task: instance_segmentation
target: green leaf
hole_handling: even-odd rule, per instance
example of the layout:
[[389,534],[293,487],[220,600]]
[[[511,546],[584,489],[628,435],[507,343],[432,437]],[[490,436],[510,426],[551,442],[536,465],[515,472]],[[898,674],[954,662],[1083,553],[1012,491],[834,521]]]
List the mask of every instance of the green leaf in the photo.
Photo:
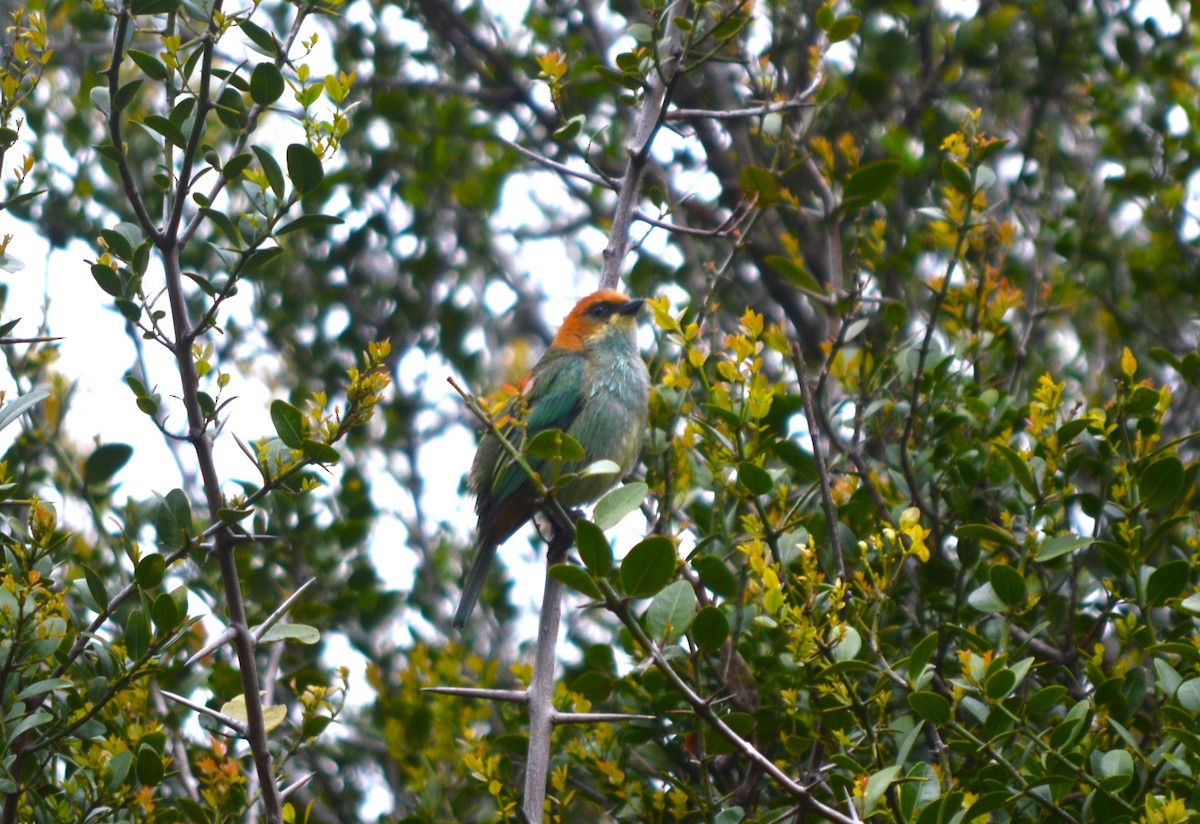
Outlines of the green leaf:
[[140,320],[142,312],[142,308],[140,304],[131,300],[121,299],[117,299],[114,304],[123,317],[132,323],[136,323]]
[[221,522],[230,525],[235,524],[254,514],[254,509],[237,510],[229,508],[222,508],[218,510],[218,517]]
[[578,478],[605,475],[610,476],[615,480],[620,476],[621,468],[616,462],[606,459],[602,459],[590,463],[581,470],[573,475]]
[[3,429],[50,395],[49,389],[38,387],[25,394],[4,404],[0,409],[0,430]]
[[97,572],[88,566],[84,565],[85,578],[88,589],[93,598],[100,609],[107,609],[109,602],[109,597],[103,580]]
[[279,68],[272,62],[261,62],[253,69],[250,80],[250,93],[254,102],[261,106],[269,106],[281,97],[285,89],[285,83]]
[[141,79],[136,79],[120,87],[117,92],[115,99],[115,106],[118,110],[122,110],[129,106],[134,100],[144,81]]
[[733,806],[721,810],[714,819],[714,824],[738,824],[744,820],[745,812],[743,808],[739,806]]
[[278,47],[274,36],[247,18],[239,18],[237,22],[242,31],[250,41],[268,56],[274,58],[278,53]]
[[728,619],[723,611],[718,607],[710,604],[702,608],[695,616],[692,622],[690,635],[702,652],[714,652],[724,644],[729,635],[730,627]]
[[277,229],[274,235],[281,236],[297,231],[340,225],[344,223],[344,219],[336,216],[320,214],[311,214],[301,216]]
[[952,159],[944,159],[941,164],[942,175],[953,188],[965,195],[970,195],[974,188],[970,173],[967,169]]
[[1006,612],[1007,604],[998,596],[990,582],[984,584],[973,591],[968,596],[968,602],[972,607],[981,612]]
[[159,585],[165,573],[166,566],[164,556],[158,553],[152,553],[144,556],[138,561],[135,571],[135,580],[140,588],[150,589]]
[[647,608],[644,616],[647,629],[651,636],[662,643],[672,643],[686,632],[696,615],[696,600],[694,591],[690,583],[684,580],[678,580],[670,584],[656,595]]
[[136,661],[140,660],[148,654],[150,637],[148,623],[145,613],[140,609],[133,609],[126,623],[124,639],[127,655],[131,660]]
[[1181,601],[1175,608],[1184,613],[1196,617],[1200,617],[1200,593],[1194,593]]
[[27,686],[18,693],[15,698],[15,702],[21,702],[33,697],[47,692],[71,688],[72,690],[77,686],[72,680],[64,678],[49,678],[35,682]]
[[1153,462],[1140,473],[1139,488],[1143,505],[1152,509],[1168,505],[1177,498],[1182,491],[1185,479],[1185,471],[1182,463],[1176,456],[1167,456]]
[[1011,547],[1016,547],[1017,543],[1011,533],[1004,529],[990,524],[979,523],[961,525],[955,529],[955,535],[960,539],[980,541],[985,541]]
[[748,199],[756,201],[756,205],[760,208],[766,208],[778,202],[781,196],[781,188],[778,180],[774,174],[765,168],[754,166],[747,166],[742,169],[739,175],[739,184],[743,193]]
[[293,640],[306,645],[314,645],[320,642],[321,632],[315,627],[303,624],[287,623],[276,623],[261,636],[259,643],[264,644],[287,640]]
[[939,638],[939,633],[935,630],[927,635],[916,644],[909,656],[906,665],[906,674],[910,683],[915,683],[919,676],[923,673],[933,654],[936,649]]
[[133,448],[125,444],[105,444],[96,448],[86,461],[84,467],[84,479],[85,485],[90,486],[104,484],[128,462],[133,453]]
[[711,32],[711,36],[718,41],[730,39],[740,31],[748,23],[750,19],[748,15],[731,15],[726,17],[714,26]]
[[222,173],[228,180],[235,180],[239,178],[244,170],[248,168],[254,157],[249,153],[243,152],[236,155],[225,162],[221,168]]
[[1058,704],[1068,692],[1066,687],[1059,685],[1050,685],[1039,690],[1030,697],[1026,703],[1025,708],[1026,716],[1031,718],[1045,713]]
[[570,140],[576,137],[581,133],[587,118],[583,115],[576,115],[567,120],[565,124],[556,130],[553,134],[554,139],[560,141],[565,141]]
[[124,293],[124,284],[115,270],[108,266],[101,264],[93,264],[90,269],[94,279],[103,291],[114,297],[121,297]]
[[1156,655],[1153,659],[1157,683],[1168,700],[1175,696],[1179,687],[1183,681],[1182,676],[1166,661]]
[[1128,785],[1132,780],[1134,767],[1132,757],[1125,749],[1107,751],[1101,759],[1099,772],[1101,779],[1101,786],[1110,791],[1118,792]]
[[328,465],[340,462],[341,455],[336,448],[328,444],[311,439],[306,438],[302,441],[301,449],[305,457],[316,463]]
[[738,585],[733,573],[722,559],[715,555],[698,555],[691,560],[691,565],[696,571],[702,584],[716,594],[725,597],[733,597],[738,590]]
[[1011,669],[1002,667],[989,675],[985,680],[984,691],[988,698],[994,701],[999,701],[1011,693],[1017,682],[1016,675]]
[[1068,532],[1054,537],[1045,542],[1034,555],[1034,561],[1045,562],[1090,545],[1096,539],[1089,537],[1080,537]]
[[670,538],[660,535],[652,535],[635,545],[621,562],[620,569],[620,581],[624,594],[630,597],[643,597],[653,595],[663,589],[674,577],[677,559],[675,545]]
[[863,803],[863,818],[870,817],[901,769],[901,765],[894,765],[878,771],[869,776],[866,785]]
[[179,612],[176,602],[170,593],[163,592],[157,595],[152,603],[151,614],[154,624],[161,636],[165,635],[177,627],[182,617]]
[[1147,603],[1151,606],[1162,606],[1170,599],[1180,596],[1188,586],[1191,579],[1191,563],[1181,558],[1164,564],[1151,574],[1147,583],[1146,592]]
[[123,750],[111,756],[105,768],[108,778],[108,785],[110,790],[115,791],[123,786],[133,763],[133,752],[129,750]]
[[843,41],[852,36],[859,28],[861,24],[861,18],[857,15],[850,14],[837,19],[827,32],[830,43],[835,43]]
[[579,461],[585,458],[586,454],[583,448],[576,439],[558,429],[548,429],[538,433],[527,444],[525,450],[528,456],[537,460],[560,461]]
[[777,255],[770,255],[765,258],[765,262],[774,269],[795,287],[810,293],[823,294],[823,290],[815,278],[806,270],[802,264],[788,257]]
[[843,627],[831,629],[830,634],[831,649],[830,654],[834,662],[842,662],[854,660],[862,646],[862,640],[860,635],[854,627],[847,625]]
[[1087,429],[1092,422],[1088,419],[1084,418],[1080,418],[1074,420],[1068,421],[1061,426],[1056,433],[1056,438],[1060,447],[1064,447],[1074,440],[1074,438]]
[[832,0],[827,0],[818,10],[815,16],[815,23],[822,31],[828,33],[836,21]]
[[156,82],[161,82],[167,79],[168,73],[165,65],[156,57],[148,53],[134,49],[129,49],[126,53],[144,74]]
[[192,518],[189,503],[185,494],[179,489],[173,489],[160,501],[155,520],[159,544],[173,548],[178,547],[190,537],[192,530]]
[[135,772],[139,782],[144,786],[151,787],[155,786],[161,782],[164,776],[163,760],[161,755],[148,745],[142,745],[138,749]]
[[252,150],[257,158],[270,187],[277,200],[282,201],[285,191],[284,177],[280,166],[269,151],[259,146],[253,146]]
[[29,730],[33,729],[42,725],[53,719],[52,715],[44,709],[40,709],[33,713],[27,715],[14,725],[5,729],[7,741],[10,745],[20,736]]
[[144,117],[140,124],[160,135],[173,145],[181,149],[186,149],[186,139],[181,129],[173,122],[164,116],[151,114]]
[[1160,393],[1148,386],[1139,385],[1133,389],[1131,395],[1124,408],[1125,414],[1133,416],[1141,416],[1153,410],[1161,399]]
[[550,567],[548,574],[568,587],[596,601],[603,601],[604,597],[587,571],[580,567],[569,564],[555,564]]
[[611,490],[598,501],[594,508],[593,516],[595,525],[604,532],[615,526],[629,514],[638,509],[647,496],[649,487],[643,482],[638,481],[629,483]]
[[605,577],[612,571],[614,564],[612,549],[606,535],[593,523],[583,518],[576,520],[576,544],[580,557],[588,571],[598,577]]
[[307,145],[294,143],[287,147],[286,156],[288,175],[297,191],[301,194],[305,194],[316,188],[324,178],[324,171],[320,159]]
[[918,691],[909,695],[907,699],[909,705],[918,716],[935,724],[943,724],[951,719],[951,706],[949,701],[940,694],[930,691]]
[[305,429],[303,421],[303,412],[284,400],[276,399],[270,404],[270,416],[274,427],[281,441],[287,446],[294,449],[301,449],[305,437]]
[[1186,709],[1194,713],[1200,713],[1200,678],[1192,678],[1179,685],[1175,693],[1175,699]]
[[1026,491],[1036,499],[1038,495],[1037,485],[1032,474],[1025,460],[1012,448],[1005,444],[999,443],[991,443],[992,448],[1001,454],[1010,466],[1017,481]]
[[996,595],[1008,606],[1017,606],[1024,603],[1026,596],[1026,588],[1024,580],[1019,571],[1007,564],[996,564],[989,569],[989,582]]
[[175,11],[179,8],[180,0],[133,0],[131,7],[131,11],[133,15],[156,15],[167,14]]
[[[245,724],[248,720],[246,699],[244,695],[239,694],[221,706],[221,712]],[[276,728],[285,720],[287,713],[287,707],[280,705],[261,706],[265,730],[269,732]]]
[[247,256],[242,267],[242,271],[247,274],[252,273],[261,269],[281,255],[284,251],[279,247],[258,248]]
[[738,464],[738,482],[752,494],[757,496],[767,494],[775,488],[775,482],[768,471],[748,461],[743,461]]
[[200,212],[217,227],[228,241],[235,246],[241,246],[244,240],[234,221],[224,212],[206,207],[202,207]]
[[844,208],[857,208],[880,198],[897,179],[903,167],[899,160],[886,159],[864,165],[851,175],[843,187]]

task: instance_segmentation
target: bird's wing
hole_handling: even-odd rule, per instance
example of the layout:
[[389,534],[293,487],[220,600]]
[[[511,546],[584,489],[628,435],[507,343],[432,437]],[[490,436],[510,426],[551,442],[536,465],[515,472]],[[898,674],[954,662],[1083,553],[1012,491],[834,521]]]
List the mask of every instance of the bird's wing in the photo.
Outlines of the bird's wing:
[[[530,389],[526,401],[529,411],[526,421],[527,436],[531,437],[547,429],[567,430],[578,415],[583,405],[584,356],[568,351],[549,350],[533,370]],[[492,488],[492,499],[498,502],[503,502],[529,483],[525,473],[509,460],[498,460]],[[540,471],[540,462],[532,461],[531,467]]]

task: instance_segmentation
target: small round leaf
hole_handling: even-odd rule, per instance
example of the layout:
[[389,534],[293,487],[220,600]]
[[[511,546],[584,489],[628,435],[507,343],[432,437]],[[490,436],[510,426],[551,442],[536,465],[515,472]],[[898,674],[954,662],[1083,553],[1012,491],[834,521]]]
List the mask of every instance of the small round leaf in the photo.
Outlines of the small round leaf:
[[653,595],[663,589],[670,581],[675,573],[677,559],[675,545],[669,537],[654,534],[635,545],[623,560],[620,567],[620,581],[624,593],[631,597],[643,597]]

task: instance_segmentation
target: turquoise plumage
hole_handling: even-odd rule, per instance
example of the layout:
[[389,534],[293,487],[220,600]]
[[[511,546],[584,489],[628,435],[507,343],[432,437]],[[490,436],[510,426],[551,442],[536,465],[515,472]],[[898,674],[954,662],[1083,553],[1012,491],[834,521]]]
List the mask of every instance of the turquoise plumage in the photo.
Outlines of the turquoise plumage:
[[[636,344],[636,317],[644,303],[611,290],[603,290],[583,298],[568,315],[554,341],[530,373],[524,394],[526,436],[530,438],[547,429],[558,429],[570,435],[584,447],[585,459],[577,462],[563,462],[559,472],[572,473],[601,460],[612,460],[619,468],[619,472],[596,474],[574,480],[555,493],[563,507],[576,507],[597,499],[631,470],[637,461],[645,431],[650,378]],[[472,613],[497,548],[537,512],[543,504],[528,477],[507,455],[498,439],[489,432],[482,437],[469,477],[469,487],[477,497],[478,541],[453,624],[460,629]],[[508,418],[519,413],[518,399],[511,400],[499,415]],[[538,460],[529,463],[541,475],[552,468]],[[511,424],[504,435],[517,432]]]

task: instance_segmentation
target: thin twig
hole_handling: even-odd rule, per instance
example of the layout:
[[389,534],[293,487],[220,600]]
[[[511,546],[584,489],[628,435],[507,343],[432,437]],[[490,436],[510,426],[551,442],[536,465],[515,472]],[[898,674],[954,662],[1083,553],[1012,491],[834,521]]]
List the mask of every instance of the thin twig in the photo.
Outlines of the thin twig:
[[796,781],[748,741],[735,732],[713,709],[710,703],[695,692],[672,667],[655,642],[649,637],[608,580],[598,579],[597,583],[605,597],[608,608],[621,620],[638,644],[677,692],[693,709],[698,716],[729,742],[749,760],[761,769],[809,810],[839,824],[852,824],[855,820],[814,797],[806,786]]
[[131,0],[125,0],[119,13],[113,37],[112,57],[108,70],[109,109],[107,116],[109,135],[118,157],[117,165],[125,197],[133,210],[139,225],[145,233],[156,241],[161,240],[161,234],[154,224],[147,210],[129,165],[122,134],[121,113],[116,104],[118,97],[120,68],[124,55],[124,50],[129,40],[129,27],[131,19]]
[[245,737],[247,733],[246,725],[239,720],[233,717],[220,712],[200,703],[194,702],[183,696],[165,690],[161,690],[163,696],[202,714],[209,716],[234,731],[237,735]]
[[798,98],[792,100],[765,104],[760,106],[734,110],[687,109],[675,108],[668,111],[665,117],[669,121],[700,118],[714,120],[727,120],[751,118],[779,112],[812,107],[817,105],[806,98],[817,89],[815,83]]
[[681,47],[682,33],[675,21],[677,0],[662,12],[666,23],[659,54],[661,64],[658,71],[651,72],[648,78],[642,102],[634,125],[632,138],[626,148],[628,156],[625,171],[620,180],[617,205],[614,212],[608,243],[603,253],[603,263],[599,285],[601,289],[615,289],[619,283],[620,267],[630,248],[630,227],[633,221],[642,179],[654,138],[663,121],[670,102],[671,92],[678,77],[683,53]]
[[567,176],[578,178],[594,185],[609,189],[614,188],[614,183],[596,174],[573,168],[563,164],[514,142],[501,138],[496,138],[500,143],[537,163]]
[[481,688],[462,687],[435,686],[421,688],[421,692],[496,701],[522,704],[527,703],[528,697],[526,690],[508,690]]
[[792,342],[792,357],[798,372],[800,391],[815,462],[817,466],[823,511],[825,515],[827,536],[833,555],[835,573],[840,581],[846,581],[846,571],[842,548],[840,543],[839,524],[837,509],[832,498],[830,479],[820,436],[821,428],[816,416],[806,363],[799,342]]

